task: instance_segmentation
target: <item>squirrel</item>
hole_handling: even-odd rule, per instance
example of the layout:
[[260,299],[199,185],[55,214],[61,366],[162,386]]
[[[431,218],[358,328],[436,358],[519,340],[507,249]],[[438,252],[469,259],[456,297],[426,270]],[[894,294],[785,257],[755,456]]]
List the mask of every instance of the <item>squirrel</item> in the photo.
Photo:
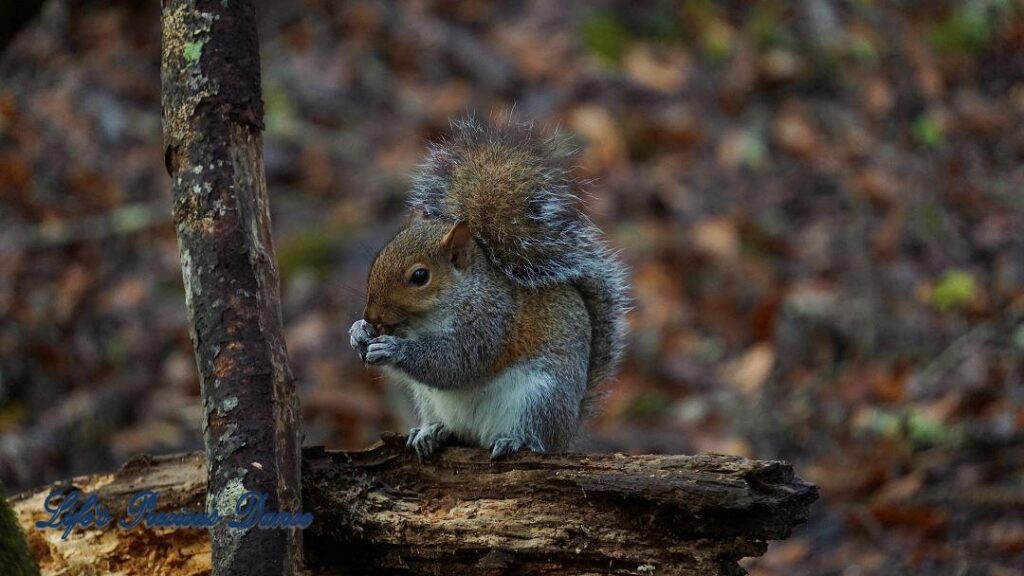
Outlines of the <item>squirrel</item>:
[[581,211],[576,193],[581,184],[570,176],[569,164],[574,154],[562,136],[543,137],[527,125],[512,123],[495,127],[471,117],[453,122],[454,135],[431,146],[426,159],[412,179],[410,222],[375,256],[367,279],[368,295],[363,317],[350,328],[350,343],[367,365],[381,366],[387,379],[409,387],[422,425],[409,431],[408,444],[423,461],[441,446],[456,442],[488,448],[493,460],[524,449],[536,452],[567,451],[577,438],[581,420],[589,413],[597,386],[614,374],[624,351],[628,302],[627,270],[607,244],[599,228]]

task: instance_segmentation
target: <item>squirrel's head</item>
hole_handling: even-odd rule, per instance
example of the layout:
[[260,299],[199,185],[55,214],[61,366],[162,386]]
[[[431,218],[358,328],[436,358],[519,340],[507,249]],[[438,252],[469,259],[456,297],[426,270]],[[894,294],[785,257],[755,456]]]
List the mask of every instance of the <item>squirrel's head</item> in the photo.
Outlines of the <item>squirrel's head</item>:
[[392,333],[394,329],[415,320],[432,311],[441,303],[444,292],[460,281],[465,270],[479,250],[466,223],[454,223],[416,215],[407,227],[398,233],[378,254],[371,267],[368,279],[367,300],[363,318],[382,334]]

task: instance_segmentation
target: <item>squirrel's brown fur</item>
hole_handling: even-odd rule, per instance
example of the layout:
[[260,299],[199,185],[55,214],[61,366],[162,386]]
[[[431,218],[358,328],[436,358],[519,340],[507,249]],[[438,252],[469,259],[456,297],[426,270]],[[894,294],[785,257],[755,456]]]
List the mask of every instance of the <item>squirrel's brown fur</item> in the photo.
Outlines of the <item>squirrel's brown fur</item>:
[[491,128],[473,119],[456,122],[454,136],[434,146],[416,177],[410,202],[414,215],[409,224],[379,254],[370,270],[365,318],[351,326],[351,343],[368,364],[384,365],[389,378],[409,385],[424,424],[410,433],[410,444],[423,458],[451,437],[491,447],[494,458],[522,448],[538,451],[567,449],[573,443],[593,389],[616,370],[624,342],[627,294],[625,269],[606,246],[599,229],[581,212],[575,192],[579,185],[568,173],[569,152],[562,139],[541,137],[522,124]]

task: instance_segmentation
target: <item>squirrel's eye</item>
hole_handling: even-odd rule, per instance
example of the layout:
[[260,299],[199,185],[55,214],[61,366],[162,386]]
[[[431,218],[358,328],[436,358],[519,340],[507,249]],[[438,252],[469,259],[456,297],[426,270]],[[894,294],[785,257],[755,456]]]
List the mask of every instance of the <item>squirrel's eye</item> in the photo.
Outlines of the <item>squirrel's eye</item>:
[[416,286],[422,286],[426,285],[430,278],[430,273],[428,269],[424,268],[416,268],[411,274],[409,278],[409,284]]

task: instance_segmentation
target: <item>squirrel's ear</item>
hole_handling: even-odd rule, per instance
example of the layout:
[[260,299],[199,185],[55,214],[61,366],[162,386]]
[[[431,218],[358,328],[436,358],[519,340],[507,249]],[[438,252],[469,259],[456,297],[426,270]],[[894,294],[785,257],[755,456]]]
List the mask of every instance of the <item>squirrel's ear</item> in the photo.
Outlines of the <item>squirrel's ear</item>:
[[468,259],[468,252],[472,236],[468,224],[464,221],[459,221],[447,232],[441,242],[441,245],[447,254],[450,260],[456,267],[461,268],[465,265]]

